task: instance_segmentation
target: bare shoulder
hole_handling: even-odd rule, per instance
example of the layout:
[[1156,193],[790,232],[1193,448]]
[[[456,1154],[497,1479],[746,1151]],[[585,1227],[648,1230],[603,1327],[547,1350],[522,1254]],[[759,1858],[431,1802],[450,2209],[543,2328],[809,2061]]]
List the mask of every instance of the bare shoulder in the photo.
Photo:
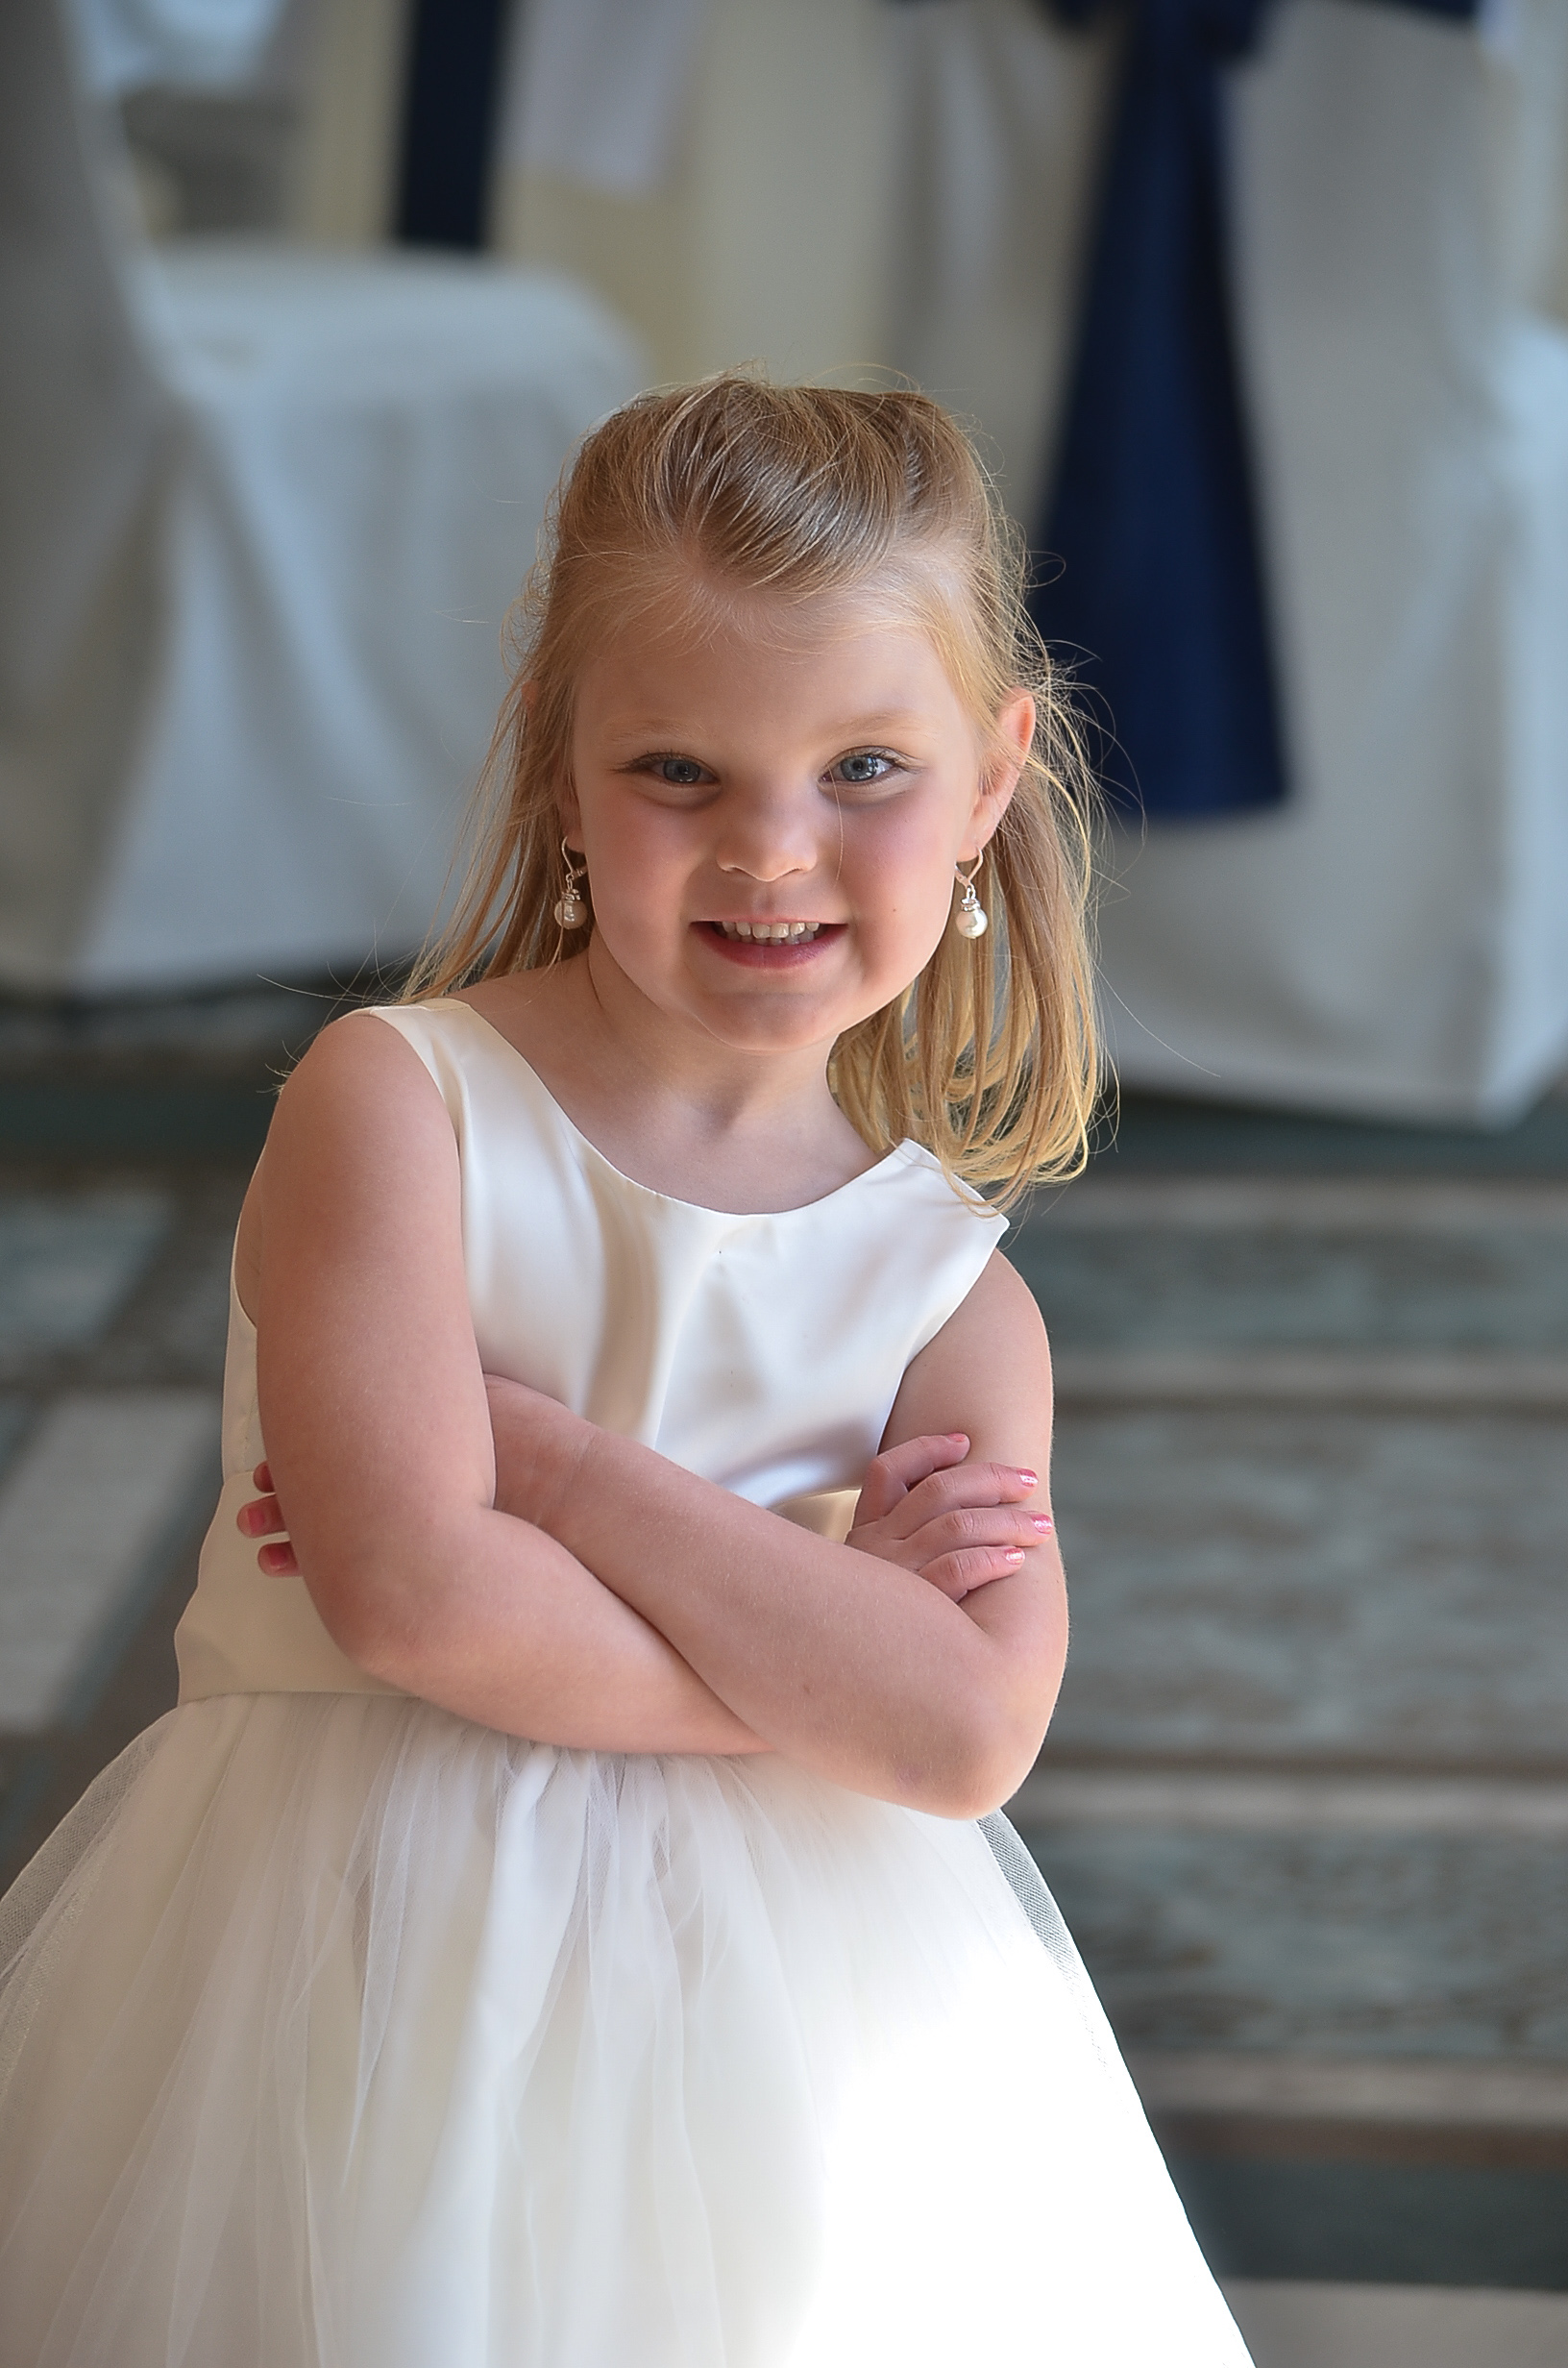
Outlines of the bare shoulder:
[[344,1095],[354,1098],[367,1092],[378,1099],[382,1094],[439,1097],[427,1068],[403,1032],[376,1012],[362,1009],[340,1016],[321,1030],[289,1075],[278,1107],[336,1100]]
[[362,1222],[369,1204],[392,1195],[426,1201],[431,1191],[443,1196],[455,1172],[456,1151],[451,1122],[434,1080],[404,1035],[367,1011],[345,1015],[323,1029],[290,1074],[280,1096],[262,1156],[245,1198],[236,1240],[235,1273],[241,1303],[254,1318],[259,1303],[264,1243],[288,1214],[330,1228],[339,1216]]
[[1045,1469],[1051,1427],[1051,1368],[1044,1324],[1028,1286],[1000,1250],[992,1254],[964,1300],[908,1369],[895,1400],[885,1442],[961,1428],[985,1445],[984,1452]]
[[971,1288],[943,1330],[963,1338],[974,1329],[1001,1327],[1010,1345],[1032,1344],[1046,1354],[1046,1334],[1039,1307],[1027,1284],[1002,1249],[994,1250]]
[[1015,1383],[1039,1383],[1049,1389],[1050,1360],[1044,1324],[1032,1293],[1010,1260],[999,1250],[993,1252],[967,1295],[910,1369],[912,1373],[928,1360],[933,1369],[948,1374],[979,1365],[1011,1376]]
[[288,1078],[280,1098],[268,1140],[265,1161],[270,1172],[300,1149],[323,1151],[359,1165],[356,1153],[373,1166],[404,1147],[415,1152],[422,1143],[453,1145],[452,1127],[438,1088],[417,1052],[402,1033],[371,1012],[357,1012],[335,1020],[320,1033]]

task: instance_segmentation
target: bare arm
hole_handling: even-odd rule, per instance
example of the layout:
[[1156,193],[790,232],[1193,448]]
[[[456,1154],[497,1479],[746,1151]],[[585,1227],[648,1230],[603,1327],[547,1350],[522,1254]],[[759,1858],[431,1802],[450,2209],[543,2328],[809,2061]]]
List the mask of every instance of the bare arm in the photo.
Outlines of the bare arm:
[[761,1747],[671,1645],[555,1541],[496,1508],[490,1418],[462,1272],[456,1149],[445,1105],[411,1048],[380,1021],[358,1015],[325,1031],[281,1098],[259,1177],[258,1378],[263,1427],[302,1572],[330,1632],[350,1657],[388,1682],[489,1726],[568,1745],[639,1751],[742,1752]]
[[[882,1539],[875,1552],[825,1543],[531,1393],[516,1392],[497,1429],[511,1498],[661,1631],[747,1726],[791,1758],[854,1788],[950,1814],[975,1814],[1010,1796],[1033,1761],[1056,1698],[1066,1648],[1065,1594],[1054,1535],[1030,1523],[1049,1520],[1045,1485],[1050,1431],[1049,1367],[1042,1327],[1026,1287],[999,1257],[904,1379],[884,1443],[894,1450],[961,1415],[972,1452],[961,1468],[935,1474],[911,1492],[907,1524],[920,1540],[901,1565]],[[918,1572],[944,1527],[957,1563],[948,1591]],[[1022,1559],[1008,1576],[992,1578],[1007,1523],[1006,1544]]]
[[[970,1813],[1012,1791],[1039,1743],[1061,1667],[1048,1604],[1025,1569],[986,1591],[1006,1598],[982,1619],[973,1596],[961,1607],[895,1560],[823,1542],[532,1395],[525,1462],[564,1487],[561,1506],[544,1527],[497,1507],[490,1422],[462,1276],[455,1147],[444,1105],[410,1048],[377,1021],[359,1018],[326,1032],[285,1091],[264,1164],[259,1322],[263,1424],[305,1578],[335,1640],[375,1675],[487,1724],[551,1740],[629,1750],[735,1751],[769,1743],[855,1788],[953,1813]],[[992,1442],[1042,1469],[1048,1442],[1048,1379],[1038,1316],[1011,1270],[997,1266],[907,1377],[887,1439],[891,1447],[957,1403],[982,1460],[921,1487],[956,1486],[978,1519],[1019,1482],[984,1465]],[[1015,1370],[1004,1394],[990,1379],[1010,1357]]]

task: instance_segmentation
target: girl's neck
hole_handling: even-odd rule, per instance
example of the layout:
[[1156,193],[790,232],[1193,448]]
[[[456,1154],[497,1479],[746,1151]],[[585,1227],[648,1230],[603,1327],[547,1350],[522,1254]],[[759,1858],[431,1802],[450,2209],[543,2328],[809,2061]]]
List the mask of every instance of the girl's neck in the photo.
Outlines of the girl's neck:
[[671,1197],[742,1214],[786,1210],[821,1198],[877,1163],[832,1099],[825,1078],[829,1046],[748,1053],[669,1024],[618,995],[598,993],[585,956],[558,968],[483,981],[462,992],[465,999],[525,1056],[575,1126],[625,1175]]

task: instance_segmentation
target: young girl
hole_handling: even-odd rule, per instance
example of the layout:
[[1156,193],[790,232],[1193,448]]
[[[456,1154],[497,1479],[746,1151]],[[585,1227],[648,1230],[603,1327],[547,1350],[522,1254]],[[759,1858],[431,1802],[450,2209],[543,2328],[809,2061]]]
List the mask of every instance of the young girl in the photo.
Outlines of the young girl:
[[996,1809],[1031,1766],[1061,1678],[1066,1619],[1046,1495],[1050,1386],[1043,1333],[977,1182],[1014,1192],[1078,1160],[1094,1071],[1082,927],[1083,837],[1047,671],[1021,632],[1017,572],[969,449],[929,402],[724,380],[635,403],[590,436],[566,484],[493,764],[495,817],[453,924],[405,1001],[329,1027],[287,1084],[238,1229],[226,1394],[224,1494],[178,1640],[182,1700],[91,1790],[0,1909],[0,2356],[9,2368],[947,2368],[1244,2363],[1065,1931]]

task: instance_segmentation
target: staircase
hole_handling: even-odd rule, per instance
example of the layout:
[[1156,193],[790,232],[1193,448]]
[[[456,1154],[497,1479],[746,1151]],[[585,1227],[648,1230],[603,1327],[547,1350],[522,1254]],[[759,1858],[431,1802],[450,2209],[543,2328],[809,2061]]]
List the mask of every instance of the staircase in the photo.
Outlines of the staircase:
[[[1117,1148],[1015,1231],[1010,1246],[1052,1330],[1059,1395],[1054,1480],[1074,1616],[1067,1677],[1046,1749],[1010,1810],[1080,1941],[1212,2261],[1229,2279],[1553,2293],[1568,2289],[1568,1103],[1555,1102],[1510,1139],[1478,1140],[1133,1107]],[[1568,2358],[1567,2302],[1553,2309],[1550,2358]],[[1466,2358],[1535,2357],[1487,2341]]]

